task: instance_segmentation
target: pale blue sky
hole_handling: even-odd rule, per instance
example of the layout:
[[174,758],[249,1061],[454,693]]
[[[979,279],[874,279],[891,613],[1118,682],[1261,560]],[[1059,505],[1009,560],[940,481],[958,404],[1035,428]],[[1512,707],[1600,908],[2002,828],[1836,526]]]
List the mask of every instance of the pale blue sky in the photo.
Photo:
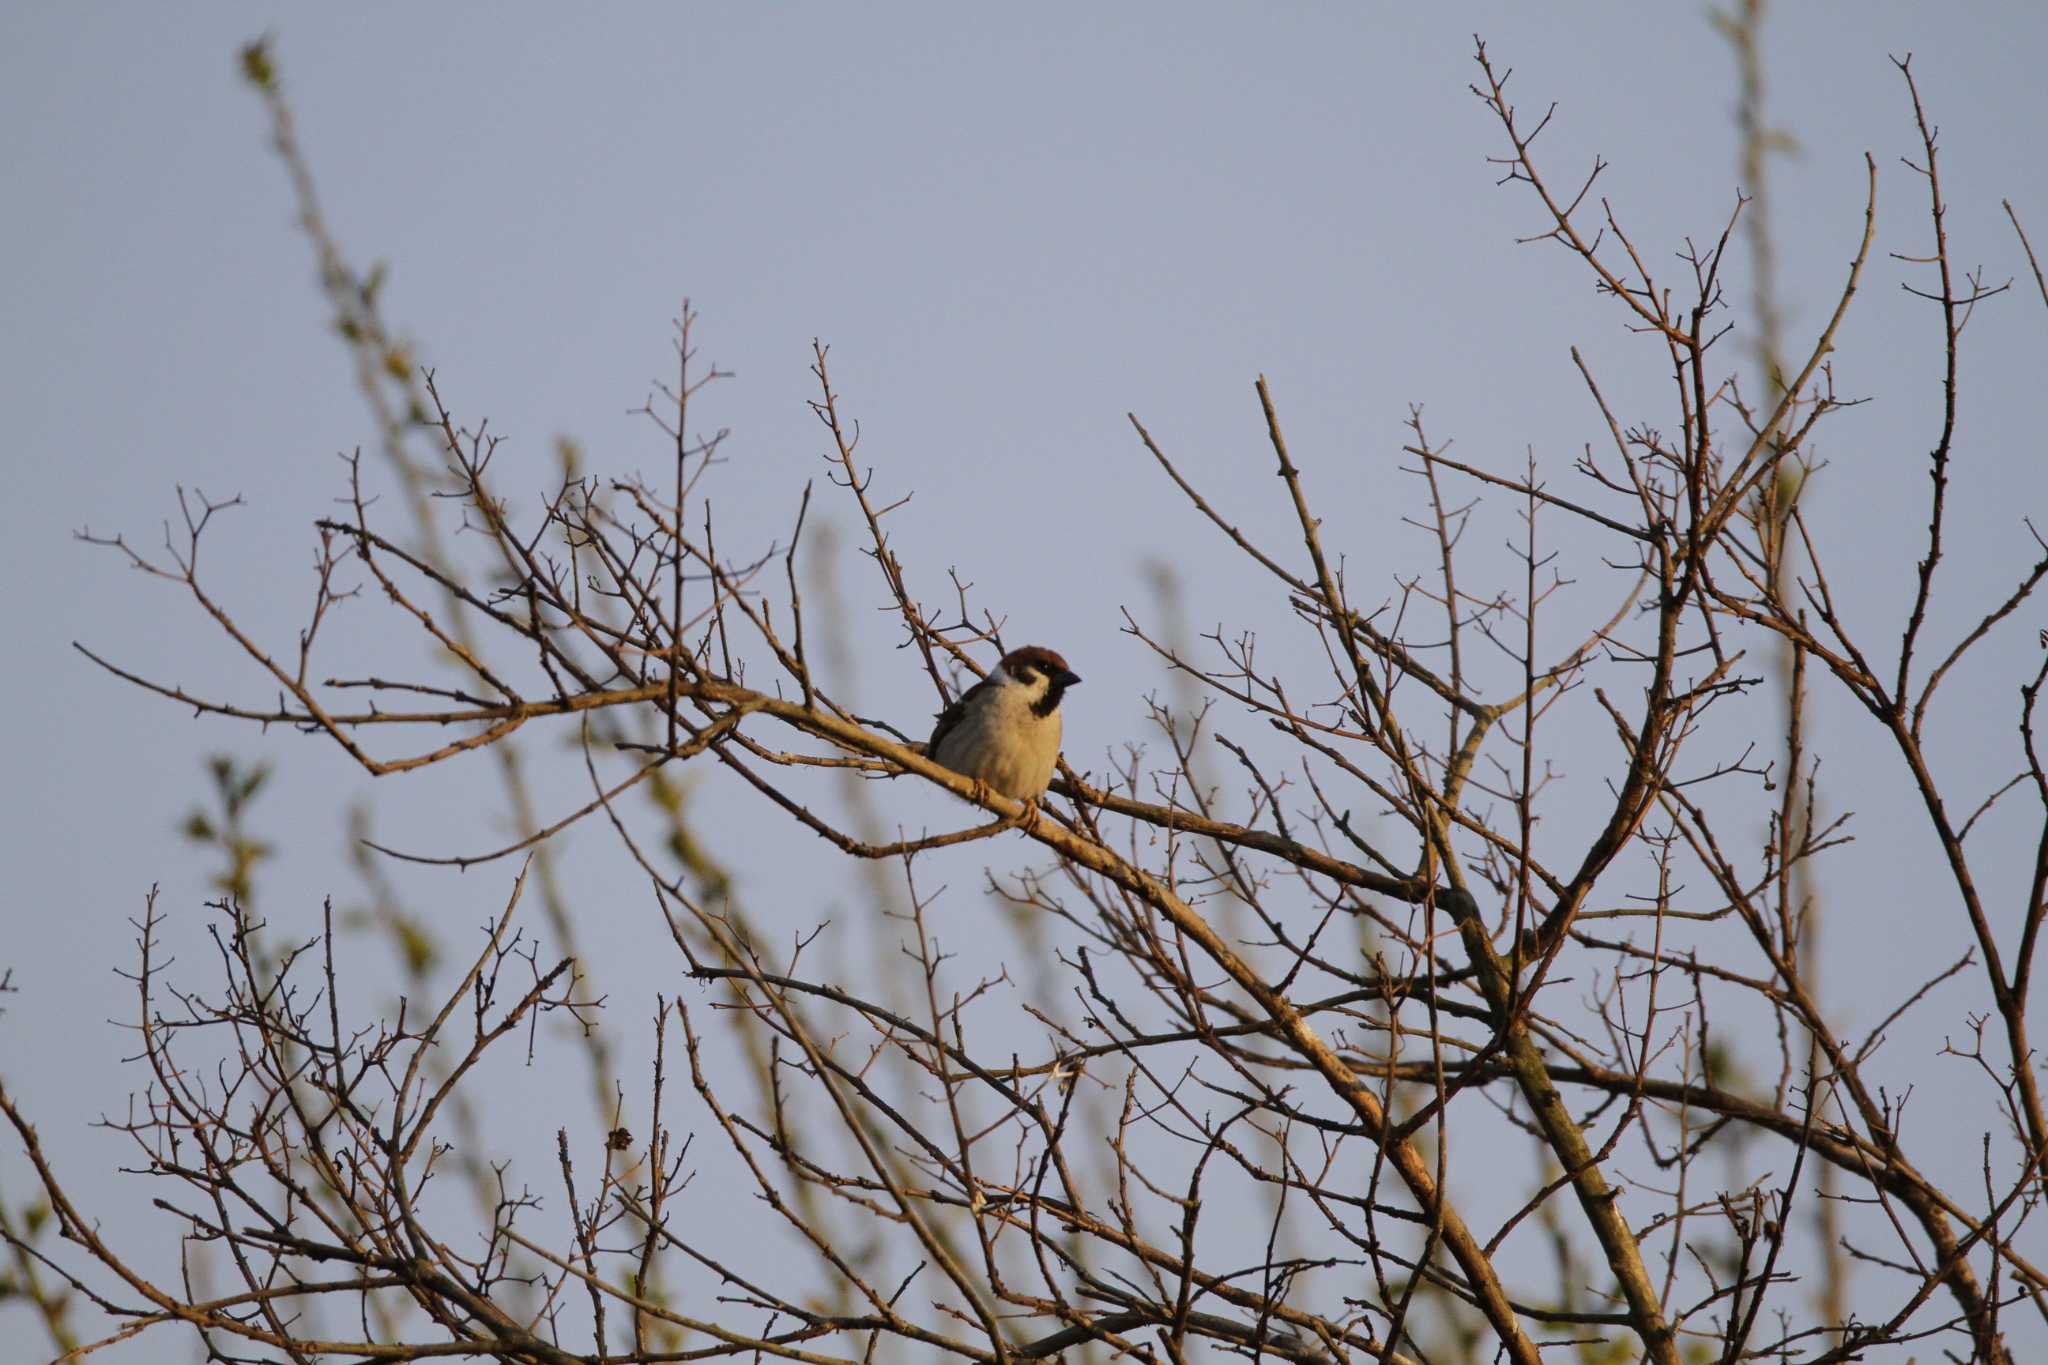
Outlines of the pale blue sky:
[[[929,597],[955,565],[1021,640],[1055,644],[1088,680],[1068,707],[1068,757],[1085,769],[1140,732],[1141,696],[1161,675],[1120,626],[1119,606],[1151,609],[1140,566],[1164,559],[1183,572],[1197,628],[1271,622],[1276,602],[1166,490],[1123,419],[1130,409],[1269,546],[1296,546],[1264,449],[1252,377],[1269,375],[1298,459],[1362,584],[1428,568],[1399,451],[1411,402],[1464,459],[1507,471],[1531,448],[1555,481],[1599,430],[1567,354],[1578,344],[1626,419],[1673,423],[1660,362],[1561,251],[1513,241],[1540,226],[1527,197],[1493,185],[1498,129],[1467,88],[1478,29],[1529,110],[1561,105],[1538,151],[1560,185],[1606,157],[1605,192],[1655,262],[1721,227],[1736,191],[1733,60],[1698,6],[618,6],[600,12],[490,6],[13,6],[0,13],[0,256],[8,270],[0,375],[9,480],[0,567],[18,605],[0,738],[12,794],[1,850],[14,873],[0,955],[21,988],[0,1017],[3,1071],[112,1226],[129,1223],[123,1188],[93,1179],[118,1149],[82,1123],[124,1103],[125,956],[146,889],[195,916],[206,874],[174,832],[213,751],[281,764],[257,824],[288,853],[264,873],[265,911],[299,933],[352,888],[337,812],[372,786],[327,746],[192,719],[91,669],[71,640],[198,692],[268,696],[176,592],[71,539],[81,526],[153,543],[179,483],[247,499],[208,551],[221,594],[270,638],[288,642],[311,592],[308,524],[340,490],[335,453],[371,439],[235,49],[269,31],[335,231],[357,262],[391,262],[387,303],[462,414],[508,436],[499,475],[517,499],[544,486],[553,437],[574,435],[605,473],[660,468],[660,442],[633,409],[669,366],[669,320],[685,294],[700,309],[703,354],[734,370],[704,420],[734,429],[719,511],[735,540],[781,532],[823,445],[810,413],[809,341],[822,337],[883,488],[917,494],[895,544]],[[1888,252],[1925,252],[1924,194],[1897,158],[1919,150],[1892,55],[1909,52],[1942,136],[1954,254],[1996,282],[2024,271],[2000,198],[2048,245],[2039,8],[1902,4],[1788,4],[1770,26],[1771,111],[1802,148],[1776,168],[1774,212],[1794,342],[1830,308],[1861,226],[1864,151],[1880,163],[1880,251],[1836,358],[1844,389],[1876,400],[1837,422],[1816,517],[1864,621],[1890,620],[1917,550],[1938,336]],[[1952,521],[1958,553],[1935,609],[1946,628],[2032,559],[2019,516],[2048,512],[2036,408],[2048,314],[2029,280],[1972,324]],[[1898,776],[1844,713],[1818,721],[1864,841],[1844,857],[1843,1011],[1876,1010],[1962,941],[1950,924],[1926,942],[1918,837],[1873,795]],[[1935,721],[1963,787],[1994,786],[2012,770],[2011,722],[2036,610],[1954,687],[1975,702]],[[669,965],[635,976],[643,903],[594,830],[577,844],[599,974],[634,1019]],[[490,844],[502,817],[476,806],[474,769],[378,787],[379,825],[452,850]],[[784,874],[737,859],[749,896],[794,929],[832,912],[854,883],[807,844]],[[860,616],[857,703],[914,731],[931,708],[911,666]],[[504,894],[503,870],[408,883],[466,927]],[[976,913],[980,862],[1021,859],[1022,846],[984,847],[945,866],[962,916]],[[891,788],[907,825],[957,818],[956,807]],[[861,610],[876,602],[871,568],[848,553],[843,593]],[[1604,591],[1596,548],[1566,544],[1566,569]],[[1488,552],[1515,531],[1505,503],[1474,537]],[[0,1142],[0,1191],[21,1199],[23,1168]],[[632,898],[632,934],[605,935],[613,898]],[[851,527],[821,479],[817,510]]]

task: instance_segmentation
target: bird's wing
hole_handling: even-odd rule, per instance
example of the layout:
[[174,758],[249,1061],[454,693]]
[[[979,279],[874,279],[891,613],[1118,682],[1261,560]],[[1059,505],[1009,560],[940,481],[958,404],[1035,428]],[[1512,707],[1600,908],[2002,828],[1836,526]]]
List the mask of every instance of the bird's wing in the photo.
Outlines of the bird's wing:
[[994,685],[989,679],[984,678],[965,691],[938,716],[935,727],[925,749],[926,755],[936,760],[940,746],[945,738],[958,724],[964,716],[968,702]]

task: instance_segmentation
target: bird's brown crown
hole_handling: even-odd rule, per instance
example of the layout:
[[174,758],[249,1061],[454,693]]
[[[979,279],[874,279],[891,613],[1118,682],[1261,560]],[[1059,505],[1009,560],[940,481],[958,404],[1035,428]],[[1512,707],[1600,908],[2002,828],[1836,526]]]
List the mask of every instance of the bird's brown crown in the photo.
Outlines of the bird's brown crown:
[[1034,645],[1022,647],[1012,651],[1003,658],[1001,665],[1015,674],[1027,666],[1034,665],[1049,676],[1072,672],[1062,656],[1049,648]]

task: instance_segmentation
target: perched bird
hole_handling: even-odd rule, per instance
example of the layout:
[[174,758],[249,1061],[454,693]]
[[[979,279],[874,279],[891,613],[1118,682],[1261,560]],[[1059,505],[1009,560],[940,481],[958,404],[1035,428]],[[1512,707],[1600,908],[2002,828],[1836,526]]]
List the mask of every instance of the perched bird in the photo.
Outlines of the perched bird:
[[1035,804],[1050,784],[1060,750],[1062,729],[1059,707],[1065,689],[1081,681],[1058,653],[1044,647],[1030,646],[1011,651],[990,674],[965,692],[940,715],[925,753],[938,763],[1008,797],[1025,802],[1035,816]]

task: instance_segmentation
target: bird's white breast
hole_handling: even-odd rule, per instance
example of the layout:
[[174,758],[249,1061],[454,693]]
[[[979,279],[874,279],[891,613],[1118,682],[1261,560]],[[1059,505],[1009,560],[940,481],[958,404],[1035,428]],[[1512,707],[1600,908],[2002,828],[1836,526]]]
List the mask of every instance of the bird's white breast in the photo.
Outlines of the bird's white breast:
[[994,790],[1018,800],[1037,798],[1048,788],[1060,749],[1062,728],[1059,710],[1041,718],[1030,709],[1044,690],[1010,683],[992,688],[979,705],[969,705],[934,756],[940,763],[967,776],[979,778]]

